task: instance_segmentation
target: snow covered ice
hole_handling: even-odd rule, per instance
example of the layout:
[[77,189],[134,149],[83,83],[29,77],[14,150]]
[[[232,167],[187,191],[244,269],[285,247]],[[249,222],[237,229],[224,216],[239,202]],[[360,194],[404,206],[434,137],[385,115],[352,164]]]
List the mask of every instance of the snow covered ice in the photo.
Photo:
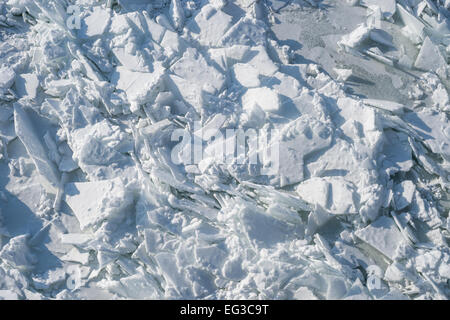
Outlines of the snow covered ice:
[[[430,299],[450,298],[450,71],[450,2],[435,0],[209,0],[0,0],[0,299]],[[378,287],[369,281],[377,269]]]

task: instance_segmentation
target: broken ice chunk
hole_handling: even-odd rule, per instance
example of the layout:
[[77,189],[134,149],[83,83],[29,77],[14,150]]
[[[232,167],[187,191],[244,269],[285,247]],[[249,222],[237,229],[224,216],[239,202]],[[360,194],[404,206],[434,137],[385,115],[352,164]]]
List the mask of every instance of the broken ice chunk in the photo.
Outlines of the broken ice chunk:
[[382,253],[387,257],[393,261],[395,256],[396,251],[400,244],[404,242],[403,236],[392,219],[386,216],[382,216],[368,226],[355,232],[356,236]]
[[170,4],[170,8],[169,9],[173,25],[174,25],[175,29],[180,30],[181,30],[184,24],[185,16],[185,14],[182,6],[180,2],[180,0],[172,0]]
[[153,299],[157,297],[158,292],[155,284],[151,279],[151,278],[141,273],[137,273],[130,276],[121,278],[120,281],[123,287],[124,287],[123,292],[126,294],[124,295],[126,298],[137,299]]
[[152,69],[152,62],[145,58],[145,57],[142,53],[142,51],[138,50],[131,52],[125,47],[118,47],[112,49],[112,51],[119,62],[123,66],[129,70],[137,72],[147,73],[151,73]]
[[446,68],[447,66],[446,60],[440,51],[439,47],[433,43],[429,37],[426,37],[423,43],[414,65],[417,68],[426,71],[432,71],[437,72],[441,68]]
[[415,257],[416,267],[419,272],[423,273],[432,271],[436,270],[442,258],[445,253],[439,250],[434,249],[424,253],[424,254]]
[[386,46],[390,47],[394,47],[393,41],[393,37],[390,34],[383,30],[379,29],[374,29],[370,31],[370,38],[371,40]]
[[316,296],[309,288],[305,287],[301,287],[297,289],[294,294],[294,299],[297,300],[318,300],[318,298]]
[[209,93],[215,94],[221,91],[225,83],[225,76],[222,74],[215,68],[209,65],[205,59],[199,52],[192,48],[188,48],[181,58],[171,67],[171,71],[176,75],[196,85],[200,88],[203,88],[207,85],[214,90]]
[[1,67],[0,68],[0,89],[9,89],[13,84],[16,76],[14,70],[8,67],[3,66]]
[[396,102],[383,100],[375,99],[363,99],[363,103],[377,108],[392,112],[393,113],[399,115],[403,113],[404,106],[401,104]]
[[166,71],[160,66],[155,63],[155,69],[153,73],[134,72],[129,70],[122,66],[117,67],[116,71],[111,75],[111,82],[119,89],[125,91],[129,100],[135,104],[144,104],[149,102],[153,102],[159,92],[163,90],[164,86],[163,77]]
[[126,18],[128,16],[124,14],[120,14],[118,15],[114,15],[111,20],[111,25],[108,31],[112,33],[112,34],[119,35],[127,33],[130,28]]
[[195,257],[197,262],[204,267],[209,269],[213,268],[218,269],[222,266],[225,259],[227,255],[227,253],[224,249],[217,245],[210,245],[212,246],[200,247],[196,247],[195,252]]
[[[13,113],[13,109],[12,107],[2,106],[0,109],[0,137],[3,141],[2,144],[5,148],[7,146],[6,145],[17,137],[16,132],[15,134],[14,124],[12,120]],[[0,150],[0,154],[3,152],[1,151]],[[2,146],[0,149],[1,150]]]
[[441,84],[439,84],[437,88],[434,91],[432,95],[432,99],[434,106],[445,112],[445,111],[449,112],[450,110],[450,99],[446,88]]
[[429,109],[424,109],[423,111],[406,114],[403,119],[407,121],[415,130],[420,136],[424,142],[434,153],[441,154],[445,160],[450,161],[450,146],[449,142],[450,136],[449,121],[445,114]]
[[[439,229],[435,229],[427,232],[426,231],[426,236],[429,240],[432,243],[438,247],[446,247],[447,245],[445,238],[442,233]],[[417,243],[417,239],[414,239],[415,241]]]
[[216,132],[221,128],[227,119],[225,115],[218,113],[208,120],[203,127],[194,132],[194,135],[201,137],[206,141],[211,139]]
[[48,150],[49,156],[49,157],[53,162],[58,163],[59,163],[61,159],[56,143],[50,133],[47,131],[43,136],[45,144]]
[[188,279],[192,282],[193,292],[196,298],[204,297],[213,294],[217,289],[217,288],[214,282],[215,278],[211,276],[211,273],[207,270],[194,267],[188,267],[186,271],[187,271],[187,275]]
[[394,66],[394,59],[391,57],[384,54],[383,53],[378,47],[371,47],[370,49],[366,50],[362,50],[364,53],[365,54],[374,59],[382,63],[386,64],[390,66]]
[[152,40],[159,44],[163,38],[166,29],[151,19],[147,12],[145,11],[142,12],[144,20],[147,26],[147,31],[150,33]]
[[215,67],[208,65],[205,59],[199,52],[191,48],[184,53],[183,57],[174,64],[171,69],[174,74],[168,75],[167,84],[170,90],[182,100],[194,107],[197,112],[201,113],[204,107],[202,98],[204,93],[215,95],[222,91],[225,85],[226,79],[224,75],[218,71]]
[[259,45],[261,46],[250,47],[246,47],[252,50],[247,51],[245,57],[253,57],[249,59],[245,59],[245,62],[259,70],[260,73],[265,76],[273,76],[278,70],[278,68],[269,56],[265,46]]
[[330,184],[325,180],[321,178],[313,178],[307,180],[303,182],[298,186],[296,190],[302,199],[309,203],[319,205],[325,207],[328,203]]
[[0,300],[19,300],[19,297],[17,293],[11,290],[6,289],[4,290],[0,290]]
[[366,7],[377,6],[380,8],[384,18],[388,19],[394,15],[396,11],[396,1],[394,0],[361,0],[360,3],[361,5]]
[[334,68],[333,70],[335,71],[338,76],[337,79],[339,81],[347,81],[352,75],[352,69],[342,69]]
[[294,231],[296,227],[289,225],[285,222],[274,218],[265,214],[265,213],[257,211],[257,208],[243,207],[239,213],[241,222],[249,242],[256,248],[267,248],[275,246],[279,243],[291,239],[295,235]]
[[119,256],[119,253],[103,250],[102,251],[101,249],[97,251],[97,260],[99,264],[99,269],[101,269],[113,262],[117,260]]
[[246,273],[242,268],[242,260],[239,258],[233,258],[235,259],[230,259],[225,262],[223,266],[222,271],[223,276],[234,281],[238,281],[243,279],[246,275]]
[[308,89],[303,87],[298,96],[293,101],[298,111],[302,114],[306,114],[314,118],[318,119],[322,119],[327,117],[327,106],[321,98],[319,94]]
[[167,85],[170,90],[184,103],[192,107],[198,112],[200,113],[203,107],[201,102],[202,88],[195,83],[184,79],[175,75],[169,75],[167,78]]
[[70,146],[73,151],[73,158],[77,160],[81,169],[88,174],[88,177],[95,180],[116,177],[118,172],[124,173],[127,172],[132,173],[135,169],[132,159],[123,153],[130,151],[132,147],[131,137],[118,126],[112,124],[105,119],[90,126],[87,125],[74,131],[71,137]]
[[344,49],[348,48],[353,49],[357,48],[360,44],[368,38],[370,34],[371,28],[364,24],[361,24],[354,30],[349,34],[343,36],[337,43],[338,47]]
[[[125,17],[127,24],[133,31],[132,33],[132,37],[136,37],[136,36],[140,37],[141,35],[145,34],[145,23],[143,17],[142,12],[138,11],[134,11],[126,14]],[[129,29],[126,31],[129,32]]]
[[259,106],[262,110],[268,112],[275,112],[279,110],[280,106],[280,100],[277,92],[269,88],[265,87],[261,87],[257,88],[251,88],[243,95],[242,100],[243,110],[251,110],[255,104]]
[[59,79],[57,80],[53,80],[51,81],[47,84],[46,93],[55,97],[64,97],[66,94],[70,89],[75,87],[75,85],[73,81],[69,79]]
[[165,51],[165,54],[171,59],[176,57],[177,56],[181,55],[181,53],[185,50],[187,45],[186,44],[183,38],[180,37],[177,33],[170,30],[166,30],[164,34],[163,38],[161,42],[161,47],[163,47]]
[[387,268],[384,277],[386,280],[394,282],[398,282],[402,281],[405,277],[406,271],[404,267],[400,263],[396,262],[394,262]]
[[243,86],[249,88],[258,87],[260,86],[259,73],[258,69],[248,64],[238,63],[233,66],[233,71],[235,79]]
[[10,239],[8,243],[4,246],[0,252],[0,262],[1,260],[12,267],[22,271],[30,271],[36,262],[36,257],[32,254],[28,245],[28,235],[21,235]]
[[64,269],[62,268],[56,268],[58,269],[49,270],[45,272],[45,273],[41,275],[37,275],[32,277],[34,287],[39,290],[47,290],[58,286],[62,284],[66,279],[66,273]]
[[78,32],[79,38],[86,38],[97,37],[103,35],[110,21],[111,15],[111,10],[103,8],[97,5],[88,15],[81,20],[81,28]]
[[62,172],[71,172],[78,168],[78,166],[71,156],[64,154],[62,157],[60,163],[59,161],[58,169]]
[[283,72],[276,72],[270,80],[264,82],[265,85],[272,88],[280,94],[289,98],[292,99],[296,98],[301,90],[302,87],[297,79]]
[[279,180],[279,186],[281,187],[302,181],[304,178],[304,158],[313,153],[326,148],[330,146],[332,138],[332,131],[323,123],[318,121],[307,115],[303,115],[285,126],[280,133],[281,139],[277,137],[274,140],[280,143],[279,148],[279,170],[278,174]]
[[166,31],[175,32],[175,30],[170,22],[170,21],[167,16],[163,13],[159,13],[161,14],[157,15],[155,19],[157,23],[167,29]]
[[93,239],[92,235],[88,234],[78,233],[71,233],[67,234],[62,234],[60,235],[60,239],[62,244],[82,245],[83,245]]
[[162,252],[155,255],[155,259],[159,266],[161,271],[169,285],[179,293],[182,297],[188,297],[192,295],[190,287],[186,279],[181,271],[177,266],[177,261],[175,255],[171,253]]
[[316,177],[307,180],[301,183],[296,190],[302,199],[310,203],[319,205],[332,214],[354,214],[358,213],[358,210],[356,202],[356,191],[354,186],[350,182],[346,181],[342,178],[320,178]]
[[61,257],[61,260],[65,261],[76,262],[81,264],[84,265],[88,264],[89,260],[89,253],[87,252],[81,253],[78,249],[74,247],[68,253]]
[[384,132],[385,136],[385,143],[383,149],[383,153],[386,157],[383,161],[383,167],[388,168],[394,167],[396,169],[389,169],[389,174],[393,173],[397,170],[404,172],[408,172],[412,168],[413,164],[412,155],[412,151],[408,139],[408,135],[401,132],[397,132],[392,130],[387,130]]
[[394,189],[394,200],[396,208],[399,211],[405,208],[411,204],[416,188],[414,183],[410,180],[406,180],[401,183],[402,184],[397,184]]
[[44,185],[49,192],[56,193],[58,188],[60,179],[58,176],[57,170],[52,161],[48,158],[48,154],[41,142],[37,137],[32,124],[27,114],[18,103],[14,103],[14,116],[15,130],[17,135],[25,147],[40,174],[44,179]]
[[425,26],[422,22],[409,12],[401,5],[397,3],[397,9],[400,17],[405,25],[406,26],[404,30],[407,31],[407,35],[412,39],[414,43],[419,43],[422,38],[423,40],[424,36],[424,30]]
[[95,225],[106,219],[111,219],[125,214],[126,210],[133,202],[133,195],[128,192],[120,178],[116,179],[90,182],[84,182],[70,183],[66,184],[65,189],[66,201],[73,211],[79,222],[82,230]]
[[297,212],[279,204],[280,203],[274,203],[269,205],[267,209],[267,213],[276,218],[280,220],[284,220],[291,223],[296,224],[302,224],[302,221],[300,217]]
[[223,11],[215,9],[212,5],[208,4],[203,6],[200,12],[187,24],[187,28],[192,32],[195,38],[197,38],[200,43],[205,46],[217,46],[219,39],[218,35],[223,35],[230,28],[232,21],[232,17],[226,14]]
[[265,25],[262,21],[246,16],[242,18],[227,31],[220,40],[220,46],[242,45],[255,46],[261,45],[265,45],[266,41],[265,31]]
[[18,94],[19,98],[23,97],[27,97],[30,99],[35,99],[37,95],[37,91],[39,87],[39,81],[36,75],[31,73],[27,74],[22,74],[17,77],[15,83],[16,93]]
[[439,213],[437,209],[430,204],[427,200],[422,197],[420,193],[416,190],[415,194],[413,198],[413,202],[409,211],[415,218],[426,223],[431,229],[437,228],[438,226],[442,225],[442,221]]
[[444,258],[439,267],[439,275],[444,278],[449,279],[450,279],[450,261],[447,255],[447,261],[444,261]]
[[44,300],[44,296],[41,294],[37,292],[28,290],[29,289],[24,289],[23,292],[24,290],[25,299],[30,300]]

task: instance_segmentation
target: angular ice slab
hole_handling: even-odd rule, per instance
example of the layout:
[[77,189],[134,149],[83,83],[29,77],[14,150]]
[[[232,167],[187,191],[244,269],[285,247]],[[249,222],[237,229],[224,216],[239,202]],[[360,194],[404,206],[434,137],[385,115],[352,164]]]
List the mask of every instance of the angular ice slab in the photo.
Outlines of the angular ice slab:
[[15,74],[14,70],[8,67],[6,67],[2,66],[1,68],[0,66],[0,89],[6,89],[10,88],[13,84],[15,79],[16,74]]
[[382,216],[374,222],[368,226],[355,232],[356,236],[377,250],[382,253],[387,257],[392,260],[395,258],[396,251],[399,246],[404,240],[402,235],[395,223],[390,217]]
[[407,180],[405,181],[404,181],[400,184],[396,185],[394,189],[394,199],[395,205],[397,210],[401,210],[405,208],[412,203],[412,201],[416,188],[413,182],[408,180]]
[[330,213],[335,214],[354,214],[358,213],[358,207],[356,199],[356,189],[351,183],[339,178],[320,178],[316,177],[307,180],[301,183],[296,190],[302,199],[312,204],[319,205]]
[[242,99],[242,103],[244,110],[251,110],[255,104],[259,106],[262,110],[268,112],[275,112],[279,110],[280,106],[280,100],[278,94],[273,90],[269,88],[265,87],[258,88],[254,88],[250,89],[243,95]]
[[17,77],[15,83],[15,87],[17,91],[18,96],[21,97],[26,97],[30,99],[35,99],[37,96],[37,92],[40,85],[38,77],[34,74],[30,73],[31,74],[22,74]]
[[65,200],[73,211],[80,224],[80,228],[83,230],[89,227],[92,227],[108,218],[112,219],[123,214],[127,207],[133,203],[133,196],[126,190],[123,182],[118,178],[113,180],[108,180],[89,182],[68,183],[65,187]]
[[164,82],[163,81],[163,76],[165,72],[164,68],[160,67],[156,68],[154,72],[150,73],[137,72],[131,71],[120,65],[112,75],[111,82],[119,89],[125,91],[129,100],[135,104],[144,104],[148,102],[152,102],[160,91],[163,91]]
[[376,6],[380,8],[383,15],[383,17],[388,18],[392,17],[395,14],[396,10],[396,1],[394,0],[360,0],[360,4],[367,7],[372,7]]
[[88,13],[88,15],[81,20],[81,28],[78,33],[81,38],[90,38],[102,36],[105,32],[111,18],[111,10],[107,9],[105,9],[99,6],[94,7],[92,11]]
[[48,158],[48,152],[44,147],[41,141],[37,136],[30,119],[19,103],[14,103],[14,116],[15,130],[17,135],[25,147],[29,155],[33,161],[38,171],[43,178],[43,184],[49,192],[56,193],[59,187],[60,180],[58,172],[54,163]]
[[220,39],[218,35],[223,35],[231,26],[232,17],[226,14],[222,11],[215,8],[209,4],[204,6],[198,14],[186,26],[198,40],[202,45],[209,46],[217,46]]
[[433,43],[429,37],[426,37],[423,43],[414,65],[417,68],[426,71],[433,71],[435,72],[442,68],[447,68],[447,63],[438,46]]

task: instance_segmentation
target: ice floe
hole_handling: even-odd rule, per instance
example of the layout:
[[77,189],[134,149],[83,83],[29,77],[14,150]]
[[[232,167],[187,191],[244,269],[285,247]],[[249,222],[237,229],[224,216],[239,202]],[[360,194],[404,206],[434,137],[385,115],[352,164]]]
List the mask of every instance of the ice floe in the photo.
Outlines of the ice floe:
[[[449,1],[345,1],[329,8],[326,1],[167,1],[72,1],[80,11],[79,29],[68,1],[0,1],[0,171],[6,173],[0,180],[0,299],[91,299],[97,294],[110,298],[153,299],[433,299],[450,298],[449,277],[450,140],[448,80]],[[276,27],[301,29],[303,35],[281,39]],[[292,13],[311,16],[288,23],[276,21]],[[379,274],[380,288],[373,288],[369,279],[374,269]],[[308,25],[312,16],[319,27],[320,42]],[[349,22],[341,15],[349,9]]]

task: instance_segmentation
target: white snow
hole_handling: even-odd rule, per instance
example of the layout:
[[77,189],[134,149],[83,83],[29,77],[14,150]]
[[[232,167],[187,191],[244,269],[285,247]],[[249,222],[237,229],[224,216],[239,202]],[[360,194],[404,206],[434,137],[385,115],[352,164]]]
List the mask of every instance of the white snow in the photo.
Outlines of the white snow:
[[[390,0],[224,1],[147,0],[113,1],[75,0],[70,3],[80,6],[80,29],[70,29],[64,3],[56,0],[0,1],[0,299],[449,299],[450,196],[449,53],[449,1],[402,1]],[[373,270],[380,274],[381,288],[373,289],[370,276]]]

